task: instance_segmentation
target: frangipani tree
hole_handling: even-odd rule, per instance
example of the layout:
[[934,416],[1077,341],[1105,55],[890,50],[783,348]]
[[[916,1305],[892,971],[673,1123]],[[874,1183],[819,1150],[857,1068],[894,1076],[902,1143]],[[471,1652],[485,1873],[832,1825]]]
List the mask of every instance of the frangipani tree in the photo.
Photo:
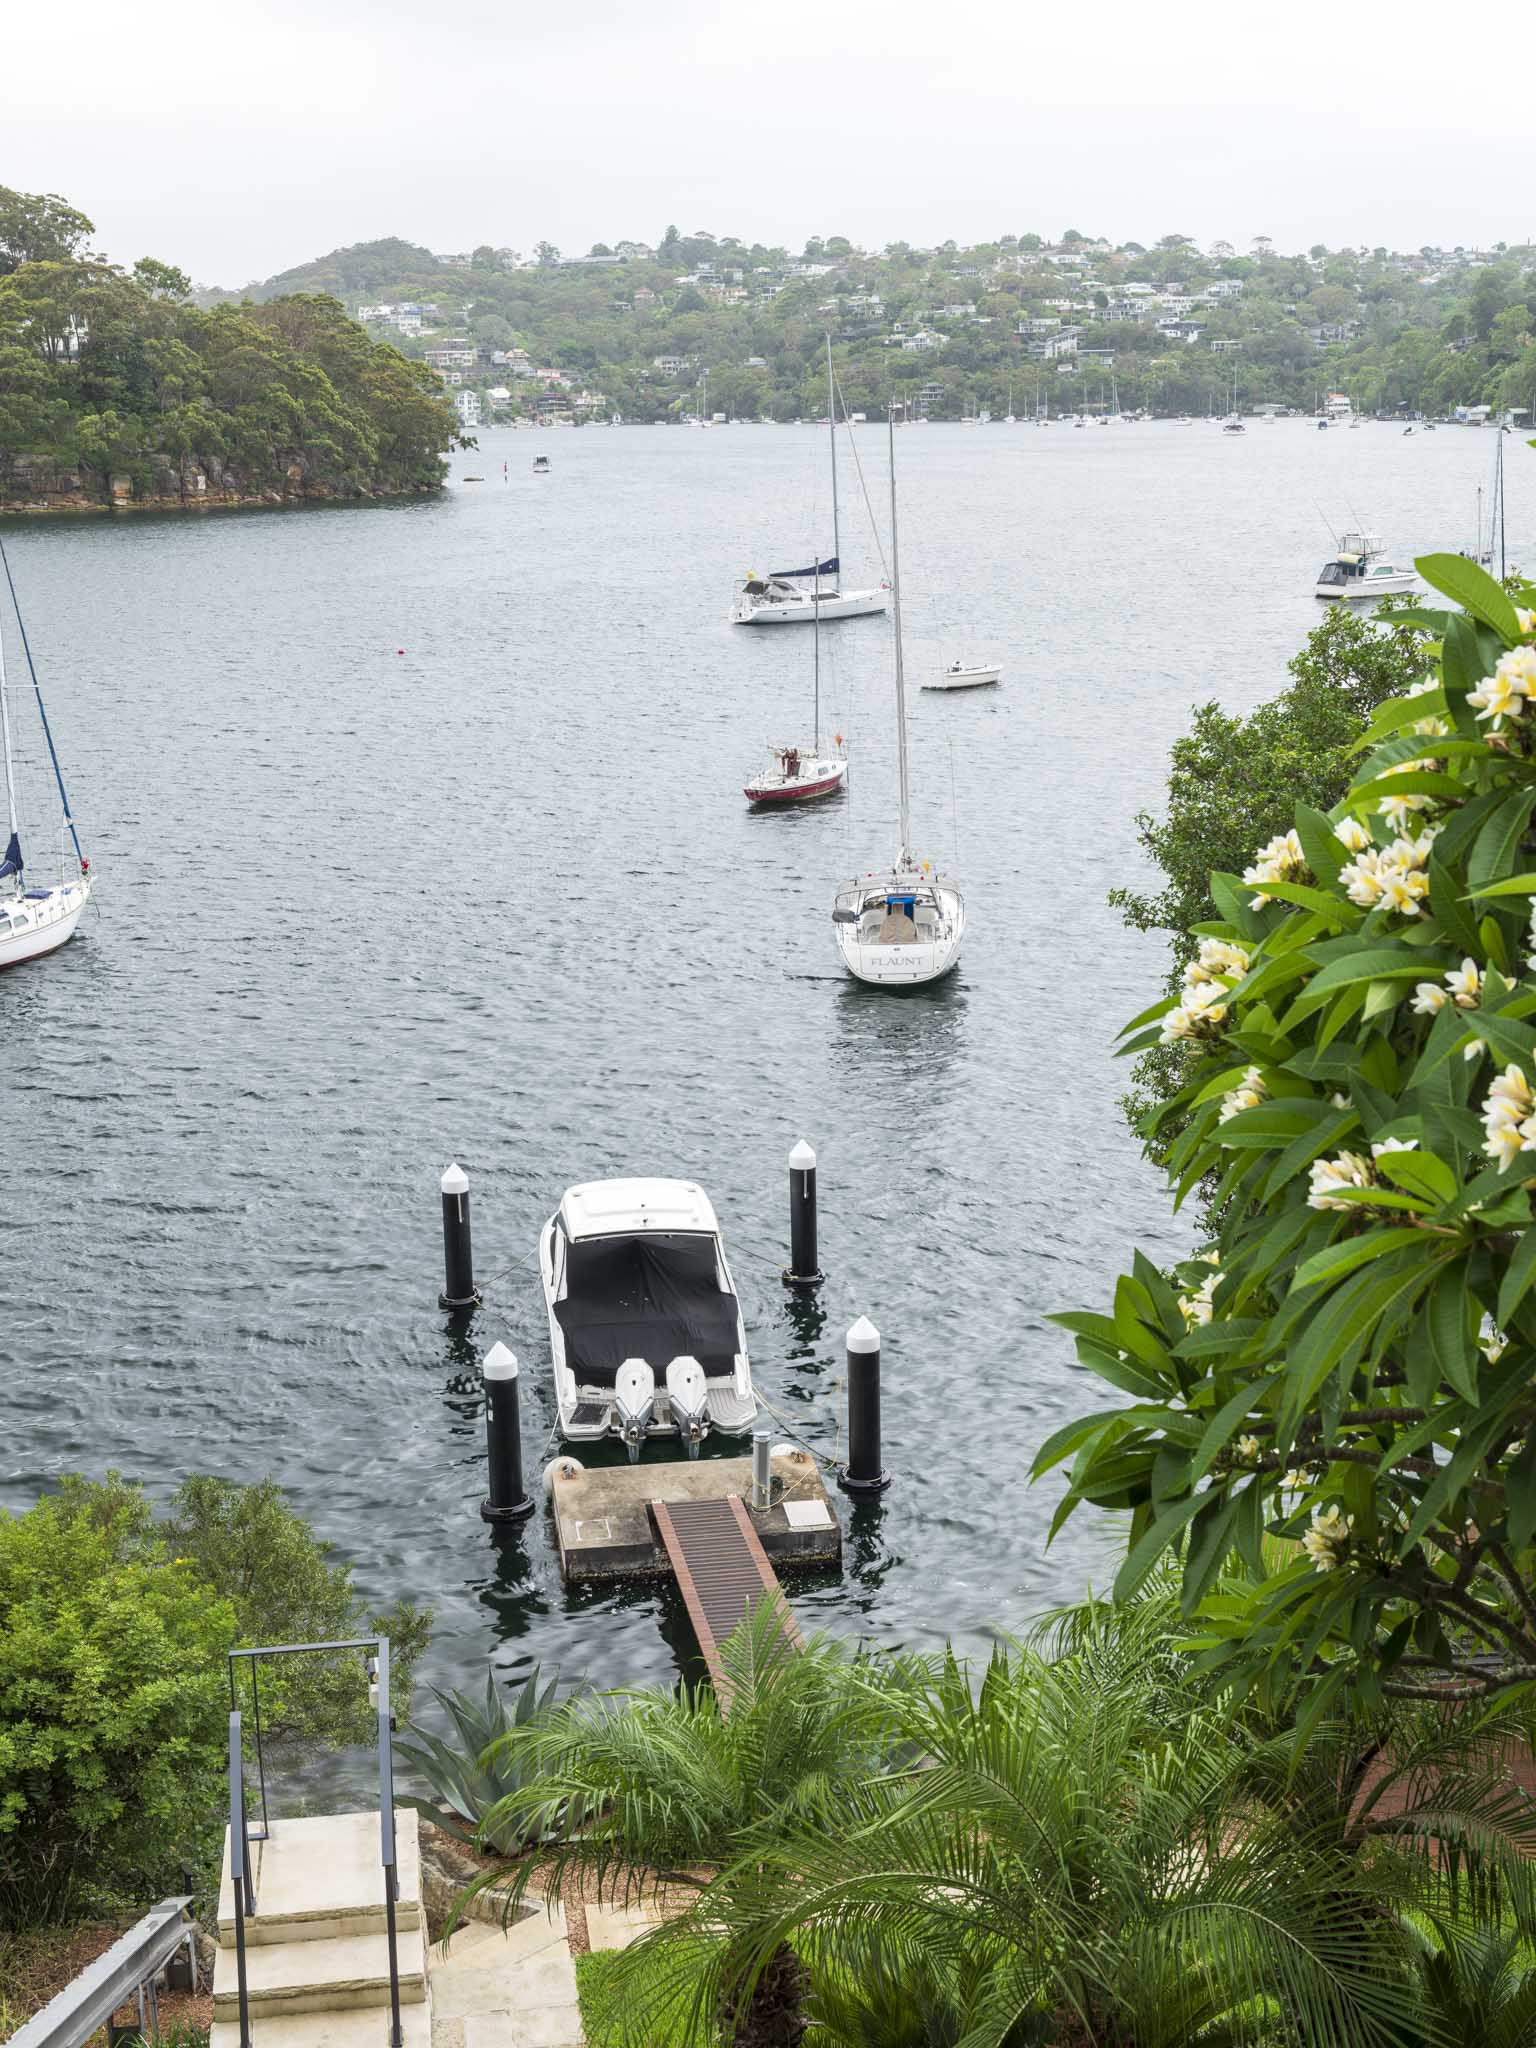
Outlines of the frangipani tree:
[[1062,1314],[1084,1364],[1131,1400],[1072,1422],[1041,1447],[1035,1474],[1072,1461],[1056,1527],[1083,1502],[1132,1513],[1116,1594],[1128,1597],[1166,1551],[1179,1552],[1192,1635],[1210,1663],[1263,1662],[1317,1680],[1308,1713],[1322,1714],[1339,1689],[1470,1698],[1536,1678],[1536,980],[1529,923],[1536,883],[1536,612],[1536,589],[1507,590],[1461,556],[1423,558],[1418,572],[1461,609],[1409,614],[1425,641],[1425,678],[1379,707],[1363,737],[1358,778],[1330,816],[1300,806],[1293,829],[1259,850],[1244,874],[1212,877],[1220,921],[1205,925],[1183,989],[1127,1026],[1127,1052],[1165,1041],[1188,1049],[1188,1083],[1145,1124],[1188,1118],[1167,1159],[1177,1200],[1214,1185],[1210,1243],[1171,1280],[1138,1253],[1106,1313]]

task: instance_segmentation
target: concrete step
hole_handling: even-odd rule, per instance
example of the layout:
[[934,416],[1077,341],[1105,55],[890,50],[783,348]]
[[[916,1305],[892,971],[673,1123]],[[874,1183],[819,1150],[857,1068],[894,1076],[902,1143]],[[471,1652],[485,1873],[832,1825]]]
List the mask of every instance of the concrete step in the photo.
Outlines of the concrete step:
[[[338,2011],[252,2016],[251,2048],[389,2048],[390,2015],[387,2007]],[[401,2015],[403,2048],[431,2048],[431,2018],[427,2003],[402,2004]],[[208,2048],[240,2048],[238,2013],[233,2021],[215,2020],[210,2032]]]
[[[379,1816],[378,1811],[272,1821],[269,1840],[250,1844],[257,1898],[257,1914],[246,1918],[246,1946],[382,1932],[386,1924]],[[404,1930],[421,1922],[418,1814],[412,1809],[396,1809],[396,1847],[400,1894],[395,1907],[397,1928]],[[230,1877],[227,1828],[219,1900],[219,1939],[223,1948],[232,1948],[235,1934],[234,1900]]]
[[[389,2006],[390,1986],[387,1934],[353,1934],[337,1937],[249,1945],[246,1952],[248,2005],[252,2016],[335,2012]],[[401,2005],[422,2003],[427,1993],[425,1929],[421,1925],[398,1931],[397,1954]],[[238,2022],[239,2008],[237,1959],[234,1949],[221,1947],[216,1958],[213,1994],[215,2019]]]

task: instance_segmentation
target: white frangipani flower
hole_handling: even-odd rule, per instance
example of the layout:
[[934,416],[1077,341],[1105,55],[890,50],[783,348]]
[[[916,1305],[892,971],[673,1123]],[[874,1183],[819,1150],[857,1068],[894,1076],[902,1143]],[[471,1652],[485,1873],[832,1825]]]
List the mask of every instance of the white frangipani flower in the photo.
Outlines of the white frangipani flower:
[[1506,1171],[1523,1150],[1536,1151],[1536,1095],[1521,1068],[1512,1062],[1493,1082],[1482,1111],[1485,1131],[1485,1149]]
[[[1410,815],[1428,809],[1435,799],[1422,793],[1406,793],[1399,797],[1390,796],[1383,798],[1378,805],[1378,814],[1385,818],[1394,829],[1400,832],[1407,830]],[[1384,776],[1395,777],[1434,770],[1436,764],[1433,759],[1417,759],[1400,763],[1383,771]]]
[[1260,1440],[1253,1434],[1245,1434],[1239,1437],[1236,1448],[1240,1457],[1247,1461],[1256,1461],[1261,1454]]
[[1223,1276],[1218,1268],[1213,1271],[1198,1289],[1179,1298],[1179,1307],[1186,1323],[1191,1328],[1202,1327],[1212,1322],[1214,1312],[1213,1295]]
[[[1251,886],[1260,886],[1266,883],[1295,880],[1305,871],[1305,858],[1297,832],[1293,829],[1269,841],[1258,853],[1252,866],[1245,870],[1242,877],[1244,883]],[[1261,893],[1252,898],[1252,907],[1259,908],[1272,899]]]
[[1258,1107],[1268,1097],[1269,1091],[1261,1070],[1254,1065],[1245,1070],[1240,1082],[1222,1096],[1219,1122],[1226,1122],[1243,1111]]
[[1310,1189],[1308,1205],[1317,1209],[1349,1209],[1355,1198],[1353,1191],[1370,1188],[1379,1184],[1371,1162],[1357,1154],[1346,1151],[1334,1158],[1315,1160],[1310,1169]]
[[1493,731],[1501,730],[1506,719],[1514,723],[1523,717],[1530,698],[1536,688],[1536,648],[1521,646],[1510,650],[1500,657],[1492,674],[1482,679],[1479,685],[1467,694],[1467,702],[1477,708],[1477,718],[1491,720]]
[[1314,1510],[1311,1526],[1302,1536],[1302,1543],[1318,1572],[1336,1569],[1349,1542],[1354,1517],[1345,1516],[1336,1506],[1323,1510]]
[[1486,1360],[1491,1364],[1496,1363],[1507,1348],[1509,1340],[1506,1334],[1498,1328],[1492,1315],[1486,1311],[1481,1318],[1478,1340],[1480,1348]]
[[1372,847],[1373,841],[1368,827],[1363,820],[1353,815],[1349,815],[1336,823],[1333,828],[1335,835],[1348,851],[1359,855]]

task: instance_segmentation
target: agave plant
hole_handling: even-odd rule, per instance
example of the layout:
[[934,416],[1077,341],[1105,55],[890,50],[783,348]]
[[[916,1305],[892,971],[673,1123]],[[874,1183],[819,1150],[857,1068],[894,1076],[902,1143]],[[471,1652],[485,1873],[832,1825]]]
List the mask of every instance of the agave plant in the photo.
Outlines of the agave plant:
[[546,1802],[532,1818],[523,1811],[520,1795],[530,1780],[527,1742],[561,1710],[556,1697],[560,1673],[543,1683],[538,1664],[510,1697],[499,1690],[488,1669],[483,1700],[477,1701],[468,1693],[433,1693],[454,1728],[455,1740],[445,1740],[414,1723],[396,1742],[396,1750],[430,1788],[430,1798],[401,1794],[401,1803],[415,1808],[457,1839],[500,1855],[514,1856],[535,1842],[550,1839],[581,1818],[579,1796],[552,1807]]

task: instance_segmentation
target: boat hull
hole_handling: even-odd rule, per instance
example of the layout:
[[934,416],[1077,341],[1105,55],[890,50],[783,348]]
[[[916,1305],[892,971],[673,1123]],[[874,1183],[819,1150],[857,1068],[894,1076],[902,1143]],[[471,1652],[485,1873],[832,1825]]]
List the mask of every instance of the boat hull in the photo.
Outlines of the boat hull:
[[822,623],[839,619],[885,613],[888,608],[889,594],[885,589],[842,593],[832,597],[823,597],[818,605],[810,599],[757,604],[741,601],[732,606],[730,617],[732,623],[748,625],[813,624],[819,614]]
[[1323,601],[1371,601],[1385,596],[1412,594],[1418,587],[1418,577],[1410,571],[1390,577],[1360,579],[1358,583],[1316,585],[1315,596]]
[[957,672],[947,672],[937,680],[924,682],[921,686],[924,690],[952,691],[991,686],[1000,684],[1001,668],[991,668]]
[[774,784],[750,783],[744,787],[744,794],[749,802],[758,806],[787,805],[817,800],[838,793],[845,785],[847,770],[845,763],[840,763],[834,772],[815,777]]
[[[11,930],[0,929],[0,970],[55,951],[72,937],[89,896],[89,881],[80,881],[49,890],[45,900],[35,896],[22,897],[15,905],[0,899],[0,925],[10,923]],[[19,908],[28,920],[22,924],[16,914]]]
[[[876,935],[883,921],[866,917],[850,922],[835,920],[834,927],[841,963],[854,978],[868,985],[898,991],[930,985],[946,977],[958,963],[966,926],[965,902],[956,884],[941,878],[933,886],[937,924],[930,934],[894,943],[884,942]],[[901,898],[913,890],[931,886],[905,870],[868,892],[864,883],[848,885],[853,892],[866,891],[866,902],[882,892]],[[840,903],[849,891],[839,891]]]

